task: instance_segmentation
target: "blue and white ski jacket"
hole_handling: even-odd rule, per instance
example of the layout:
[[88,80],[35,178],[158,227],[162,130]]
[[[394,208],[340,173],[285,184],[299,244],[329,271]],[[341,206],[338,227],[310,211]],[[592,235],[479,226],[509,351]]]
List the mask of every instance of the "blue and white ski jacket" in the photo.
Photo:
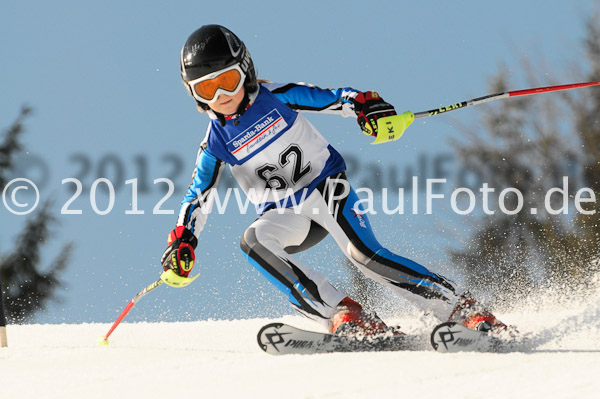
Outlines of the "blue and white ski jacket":
[[[299,111],[334,113],[346,117],[356,117],[352,100],[359,92],[351,88],[335,89],[324,89],[301,83],[284,85],[268,83],[261,85],[258,94],[244,114],[235,119],[226,120],[224,127],[212,113],[206,136],[200,147],[192,180],[181,206],[178,225],[184,225],[198,236],[204,225],[212,204],[212,198],[225,164],[229,164],[233,176],[243,191],[256,206],[259,215],[275,202],[282,201],[289,206],[302,201],[327,177],[345,170],[346,166],[341,156]],[[294,200],[290,202],[290,196],[295,196]]]

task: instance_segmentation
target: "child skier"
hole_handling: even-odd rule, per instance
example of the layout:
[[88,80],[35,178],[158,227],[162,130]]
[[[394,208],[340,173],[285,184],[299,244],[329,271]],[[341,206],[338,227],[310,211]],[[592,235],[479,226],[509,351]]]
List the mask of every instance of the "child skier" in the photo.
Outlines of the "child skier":
[[207,113],[211,119],[206,136],[200,147],[192,181],[183,200],[176,227],[169,235],[168,246],[161,259],[162,267],[187,278],[193,266],[198,238],[212,204],[212,197],[225,164],[229,164],[234,178],[257,207],[259,218],[250,225],[241,238],[241,247],[249,262],[286,295],[295,309],[325,326],[330,332],[375,334],[385,332],[389,327],[375,314],[364,311],[361,305],[333,286],[323,274],[310,268],[290,255],[306,250],[330,233],[345,256],[363,273],[434,313],[439,319],[459,322],[472,329],[499,331],[507,327],[488,312],[466,291],[460,291],[455,283],[415,262],[390,252],[376,240],[366,215],[354,206],[359,199],[346,180],[344,159],[298,111],[322,112],[355,117],[364,133],[377,136],[377,119],[396,114],[394,108],[373,91],[362,92],[349,88],[327,90],[305,84],[276,84],[257,80],[254,64],[245,45],[233,32],[219,25],[206,25],[194,32],[182,48],[180,61],[182,82],[196,101],[198,110]]

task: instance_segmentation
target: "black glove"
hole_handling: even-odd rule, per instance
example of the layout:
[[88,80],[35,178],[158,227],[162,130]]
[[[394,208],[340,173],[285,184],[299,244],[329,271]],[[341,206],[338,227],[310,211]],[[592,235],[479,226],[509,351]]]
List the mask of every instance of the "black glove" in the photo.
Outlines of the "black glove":
[[169,245],[161,257],[161,263],[165,271],[171,269],[180,276],[187,277],[193,268],[195,257],[194,249],[197,247],[197,239],[193,233],[183,226],[178,226],[170,232],[168,240]]
[[377,92],[371,91],[362,92],[352,99],[354,106],[354,110],[357,115],[357,122],[365,134],[377,137],[377,121],[379,118],[396,115],[396,112],[393,106],[382,99]]

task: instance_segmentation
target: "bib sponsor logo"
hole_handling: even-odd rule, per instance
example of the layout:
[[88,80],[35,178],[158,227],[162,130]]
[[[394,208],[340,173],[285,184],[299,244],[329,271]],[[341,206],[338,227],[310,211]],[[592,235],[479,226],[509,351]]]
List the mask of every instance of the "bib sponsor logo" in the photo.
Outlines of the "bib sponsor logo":
[[273,110],[260,119],[247,129],[227,143],[227,148],[238,160],[242,159],[256,151],[260,148],[272,138],[286,128],[288,125],[277,109]]

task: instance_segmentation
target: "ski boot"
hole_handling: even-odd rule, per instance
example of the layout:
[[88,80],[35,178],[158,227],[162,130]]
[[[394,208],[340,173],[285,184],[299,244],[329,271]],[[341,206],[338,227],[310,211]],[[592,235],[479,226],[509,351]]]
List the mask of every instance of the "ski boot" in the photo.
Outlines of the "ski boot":
[[461,324],[470,329],[485,332],[490,332],[498,334],[508,330],[508,326],[500,321],[491,313],[484,309],[483,305],[476,301],[474,297],[468,292],[461,296],[456,306],[450,316],[448,320],[454,322]]
[[361,334],[362,335],[379,335],[387,333],[389,331],[396,332],[389,328],[374,312],[368,313],[364,311],[361,305],[348,297],[345,297],[337,306],[336,311],[330,320],[330,332],[334,334],[351,335]]

